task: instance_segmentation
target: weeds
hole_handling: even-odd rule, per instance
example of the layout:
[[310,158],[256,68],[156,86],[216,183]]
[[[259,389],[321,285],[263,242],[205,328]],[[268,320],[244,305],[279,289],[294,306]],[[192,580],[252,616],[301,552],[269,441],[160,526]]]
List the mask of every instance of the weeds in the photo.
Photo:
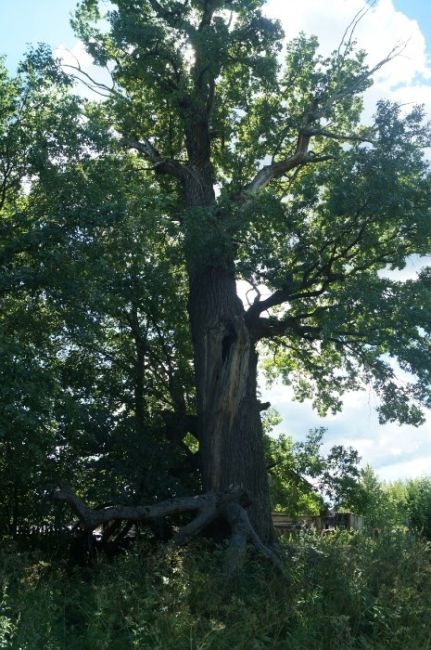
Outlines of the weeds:
[[73,569],[44,555],[19,553],[11,546],[2,550],[0,557],[0,647],[21,650],[267,650],[381,650],[425,650],[431,647],[431,551],[427,544],[401,531],[374,538],[365,534],[338,534],[329,539],[311,536],[291,541],[286,562],[290,580],[286,582],[260,560],[250,559],[241,574],[227,584],[222,572],[224,549],[196,546],[185,551],[170,551],[148,556],[144,548],[136,546],[134,550],[110,563],[102,558],[91,567]]

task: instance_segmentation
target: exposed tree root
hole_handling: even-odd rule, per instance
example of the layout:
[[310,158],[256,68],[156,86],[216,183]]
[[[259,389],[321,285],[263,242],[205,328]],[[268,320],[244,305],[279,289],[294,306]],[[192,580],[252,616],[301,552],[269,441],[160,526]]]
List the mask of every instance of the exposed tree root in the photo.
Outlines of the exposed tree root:
[[281,573],[287,579],[287,575],[282,562],[272,548],[264,544],[254,529],[249,519],[246,509],[238,503],[230,503],[224,509],[224,515],[228,521],[231,528],[231,536],[228,555],[227,568],[227,573],[233,573],[239,569],[245,557],[248,542],[254,546],[257,552],[266,557]]
[[281,561],[274,551],[263,543],[251,524],[246,509],[251,504],[247,494],[242,488],[234,487],[227,491],[217,494],[211,493],[190,497],[180,497],[145,506],[125,506],[117,505],[95,510],[88,508],[82,499],[76,495],[68,485],[56,486],[51,496],[54,500],[68,503],[79,519],[81,526],[88,531],[92,531],[100,525],[117,521],[142,522],[155,520],[163,517],[186,512],[196,512],[196,516],[175,535],[170,543],[180,546],[185,545],[217,518],[222,517],[229,523],[231,534],[226,568],[229,574],[235,573],[241,565],[246,553],[247,543],[251,543],[259,553],[263,555],[286,577],[285,571]]

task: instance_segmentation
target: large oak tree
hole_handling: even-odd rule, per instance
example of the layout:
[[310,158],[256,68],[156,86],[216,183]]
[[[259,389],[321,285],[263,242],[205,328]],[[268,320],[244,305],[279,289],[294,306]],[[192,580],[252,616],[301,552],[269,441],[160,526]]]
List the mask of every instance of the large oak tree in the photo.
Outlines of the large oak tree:
[[[112,84],[99,83],[77,66],[71,73],[106,97],[104,105],[115,143],[138,158],[171,201],[159,214],[174,223],[188,278],[188,311],[193,345],[200,466],[206,500],[180,502],[178,509],[192,508],[200,513],[184,537],[197,531],[222,511],[241,540],[250,533],[242,508],[234,508],[235,498],[247,503],[254,528],[266,543],[272,540],[271,512],[257,386],[257,346],[265,345],[274,351],[274,368],[294,387],[298,398],[312,397],[320,411],[340,408],[343,391],[372,385],[381,398],[380,418],[418,424],[421,420],[420,404],[430,404],[430,273],[426,270],[408,283],[389,279],[381,270],[402,268],[410,255],[430,252],[429,166],[422,152],[431,142],[421,107],[407,110],[386,101],[378,104],[373,124],[361,125],[362,95],[371,84],[373,74],[398,52],[389,52],[386,60],[367,66],[365,53],[356,50],[352,35],[359,15],[329,58],[319,55],[317,39],[300,36],[284,48],[281,25],[264,17],[264,0],[113,0],[105,16],[97,0],[84,0],[75,15],[74,26],[96,63],[111,70]],[[57,497],[68,500],[90,527],[97,518],[67,489],[57,491]],[[153,510],[127,512],[114,509],[98,517],[153,518]],[[238,296],[238,279],[249,283],[252,298],[247,308]],[[395,362],[410,375],[397,378]],[[164,512],[175,511],[169,503]]]
[[[421,150],[429,144],[429,131],[419,107],[407,113],[385,101],[378,105],[373,125],[361,126],[361,95],[370,86],[372,75],[386,60],[367,67],[365,53],[355,50],[352,25],[330,57],[321,58],[316,39],[300,36],[283,50],[281,26],[263,16],[264,0],[114,1],[104,18],[96,0],[85,0],[78,9],[73,25],[97,63],[111,68],[113,87],[98,86],[99,92],[107,92],[113,128],[124,146],[146,160],[160,182],[160,192],[174,189],[178,201],[168,216],[178,224],[189,282],[189,315],[194,353],[200,457],[204,491],[217,493],[238,485],[248,492],[252,522],[264,540],[271,540],[272,531],[259,402],[256,394],[257,346],[262,340],[277,349],[276,364],[288,382],[294,383],[299,397],[313,396],[320,409],[337,408],[342,391],[372,384],[382,398],[381,418],[418,423],[421,418],[418,403],[429,403],[430,348],[429,343],[429,274],[425,270],[416,280],[400,284],[378,273],[384,268],[402,268],[408,255],[430,252],[429,171]],[[254,299],[247,309],[238,296],[238,279],[246,280],[254,290]],[[413,375],[410,385],[397,380],[391,359]],[[96,23],[103,16],[105,22],[99,30]],[[261,286],[271,293],[262,297]]]

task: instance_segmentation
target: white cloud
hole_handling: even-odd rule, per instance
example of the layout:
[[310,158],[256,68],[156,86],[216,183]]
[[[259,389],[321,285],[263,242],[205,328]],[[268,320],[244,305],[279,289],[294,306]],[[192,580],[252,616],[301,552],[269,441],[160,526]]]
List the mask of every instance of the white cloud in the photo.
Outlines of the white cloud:
[[[367,51],[369,65],[372,66],[386,57],[397,44],[406,44],[400,55],[386,65],[377,73],[374,86],[366,94],[366,114],[368,118],[372,115],[376,101],[380,98],[385,97],[405,102],[425,102],[431,114],[431,88],[425,84],[431,77],[431,69],[427,55],[425,38],[417,22],[394,8],[392,0],[380,0],[375,7],[368,12],[359,23],[355,32],[359,47]],[[322,53],[327,54],[337,48],[345,30],[355,16],[366,4],[361,0],[305,0],[301,2],[286,2],[286,0],[270,0],[267,12],[269,16],[281,19],[287,38],[292,38],[301,31],[318,36]]]
[[403,269],[389,270],[383,270],[378,272],[378,276],[388,278],[393,280],[402,281],[416,279],[420,270],[427,266],[431,266],[431,256],[426,256],[412,255],[406,260],[406,264]]
[[328,449],[334,445],[340,444],[352,447],[358,451],[364,464],[370,463],[374,467],[381,479],[388,480],[418,476],[431,470],[431,411],[427,411],[427,421],[419,428],[391,423],[380,426],[376,411],[377,399],[373,391],[350,392],[345,395],[343,412],[322,418],[313,411],[310,400],[303,403],[293,401],[293,395],[291,389],[277,382],[273,387],[262,389],[262,401],[270,401],[272,406],[282,415],[283,421],[275,430],[275,434],[286,433],[298,440],[303,439],[308,430],[322,426],[327,428],[324,449]]
[[386,481],[393,481],[402,478],[402,479],[417,478],[428,475],[430,474],[431,460],[431,453],[426,456],[419,456],[413,460],[388,465],[380,468],[378,474],[381,480]]

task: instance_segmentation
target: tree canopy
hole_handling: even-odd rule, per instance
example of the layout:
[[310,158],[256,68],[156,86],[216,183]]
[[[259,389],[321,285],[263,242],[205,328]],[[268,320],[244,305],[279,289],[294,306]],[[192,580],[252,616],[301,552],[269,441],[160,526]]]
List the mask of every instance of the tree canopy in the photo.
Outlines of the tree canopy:
[[[193,255],[219,255],[223,247],[230,247],[236,263],[236,275],[258,290],[261,286],[272,292],[271,297],[257,301],[248,311],[248,319],[269,312],[269,318],[260,318],[258,337],[272,342],[278,353],[275,368],[294,387],[298,398],[311,397],[321,411],[341,408],[343,391],[372,385],[381,398],[380,419],[416,423],[421,421],[419,403],[429,405],[429,274],[425,269],[416,280],[405,283],[389,279],[382,270],[403,268],[410,254],[425,255],[430,251],[429,166],[423,152],[431,141],[422,106],[406,109],[384,100],[377,105],[372,125],[361,124],[362,96],[383,61],[368,67],[365,53],[356,49],[351,31],[329,57],[320,56],[316,37],[299,36],[283,48],[281,26],[263,16],[264,2],[208,2],[192,3],[116,2],[106,16],[110,30],[95,27],[101,15],[97,2],[82,2],[73,24],[98,64],[110,64],[114,84],[109,101],[115,127],[129,146],[146,155],[142,147],[151,144],[150,159],[160,172],[166,164],[181,166],[187,157],[187,124],[196,129],[205,115],[209,128],[213,183],[220,193],[213,209],[229,212],[229,219],[219,228],[208,228],[207,219],[214,219],[214,214],[190,216],[183,227],[193,229]],[[392,359],[413,376],[411,383],[398,382]]]

